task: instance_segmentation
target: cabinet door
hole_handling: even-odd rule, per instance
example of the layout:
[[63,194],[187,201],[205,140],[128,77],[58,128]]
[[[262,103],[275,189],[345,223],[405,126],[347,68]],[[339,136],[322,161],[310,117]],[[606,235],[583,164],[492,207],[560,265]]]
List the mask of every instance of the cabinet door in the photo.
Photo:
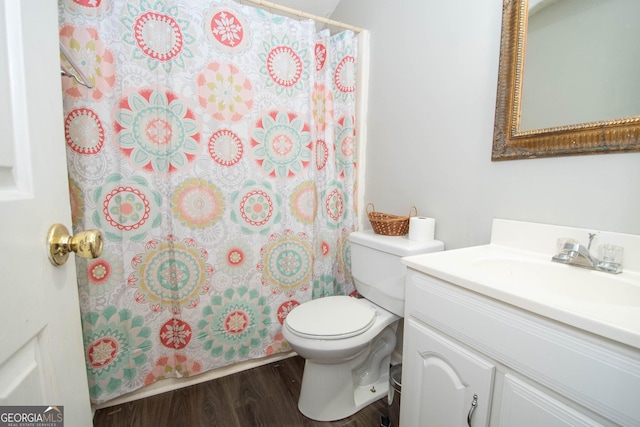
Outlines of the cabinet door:
[[[400,424],[407,427],[421,426],[430,427],[484,427],[488,425],[495,366],[430,328],[412,318],[408,318],[404,338],[402,388],[401,411]],[[468,416],[472,417],[469,425]]]
[[520,380],[512,375],[506,374],[504,378],[504,385],[499,418],[499,427],[508,427],[512,426],[525,427],[596,427],[602,425],[555,399],[532,385]]

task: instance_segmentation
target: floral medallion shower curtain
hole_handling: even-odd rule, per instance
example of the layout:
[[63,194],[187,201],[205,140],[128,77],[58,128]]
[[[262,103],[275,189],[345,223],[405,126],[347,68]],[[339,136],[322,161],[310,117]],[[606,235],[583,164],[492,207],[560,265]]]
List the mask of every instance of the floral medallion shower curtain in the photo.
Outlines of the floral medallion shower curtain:
[[92,90],[63,77],[66,144],[74,231],[98,227],[105,236],[103,256],[94,260],[77,259],[86,362],[91,397],[97,404],[165,378],[193,376],[218,367],[289,350],[281,335],[281,324],[291,308],[312,298],[353,292],[347,236],[357,225],[355,198],[355,36],[349,31],[331,37],[327,31],[316,33],[313,22],[293,20],[230,1],[59,0],[60,41],[90,77]]

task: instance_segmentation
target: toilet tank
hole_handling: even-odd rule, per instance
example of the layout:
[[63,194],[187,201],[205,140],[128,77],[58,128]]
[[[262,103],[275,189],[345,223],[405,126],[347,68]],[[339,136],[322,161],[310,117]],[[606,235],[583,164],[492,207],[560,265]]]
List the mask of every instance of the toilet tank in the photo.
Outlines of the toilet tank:
[[439,251],[444,249],[444,243],[438,240],[424,241],[417,241],[409,240],[407,236],[389,236],[376,234],[371,230],[352,232],[349,236],[351,247],[351,272],[355,282],[356,289],[361,296],[399,316],[404,317],[404,303],[406,266],[399,261],[401,257]]

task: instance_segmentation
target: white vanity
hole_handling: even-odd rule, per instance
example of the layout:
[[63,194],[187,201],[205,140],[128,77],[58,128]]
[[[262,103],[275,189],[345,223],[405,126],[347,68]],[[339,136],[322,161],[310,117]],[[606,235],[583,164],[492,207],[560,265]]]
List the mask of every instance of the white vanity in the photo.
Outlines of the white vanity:
[[614,274],[551,262],[558,238],[572,238],[587,244],[591,230],[495,219],[493,223],[491,243],[487,245],[403,258],[402,262],[408,267],[405,313],[401,411],[400,422],[403,427],[426,426],[456,427],[461,426],[541,427],[619,425],[640,427],[640,236],[606,232],[595,232],[592,245],[612,244],[624,247],[623,273]]

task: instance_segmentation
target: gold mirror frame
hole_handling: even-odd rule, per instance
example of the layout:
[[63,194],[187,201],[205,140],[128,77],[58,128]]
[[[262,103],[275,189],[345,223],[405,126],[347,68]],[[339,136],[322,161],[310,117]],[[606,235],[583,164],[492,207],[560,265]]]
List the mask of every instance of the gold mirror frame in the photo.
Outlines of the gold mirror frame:
[[519,132],[520,112],[527,23],[528,0],[503,0],[502,30],[493,146],[492,153],[492,161],[510,160],[543,157],[640,151],[640,117],[632,117],[525,131]]

